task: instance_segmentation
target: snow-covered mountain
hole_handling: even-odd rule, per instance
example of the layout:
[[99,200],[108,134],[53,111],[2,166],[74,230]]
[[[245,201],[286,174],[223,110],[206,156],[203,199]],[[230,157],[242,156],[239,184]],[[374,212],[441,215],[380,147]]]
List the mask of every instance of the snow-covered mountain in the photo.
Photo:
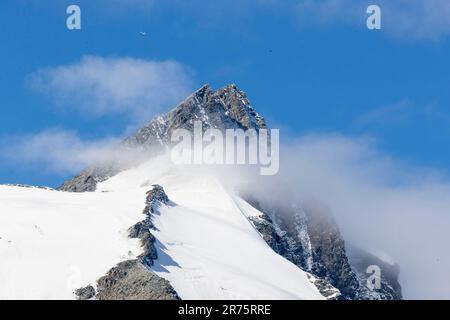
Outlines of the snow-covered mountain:
[[[169,281],[181,299],[322,299],[320,293],[308,279],[307,274],[289,261],[278,255],[268,246],[246,218],[252,208],[242,208],[241,201],[224,189],[214,177],[180,171],[175,167],[167,168],[167,158],[159,158],[123,172],[99,184],[95,193],[73,193],[9,186],[0,188],[1,217],[0,230],[0,248],[2,259],[0,266],[0,298],[71,298],[75,289],[92,285],[118,263],[138,259],[148,245],[154,246],[156,253],[152,262],[142,259],[156,275]],[[151,206],[153,212],[151,216],[151,234],[156,240],[150,244],[150,238],[145,236],[142,248],[140,238],[129,238],[130,229],[137,223],[145,219]],[[146,192],[154,189],[153,184],[160,184],[170,199],[166,203],[150,200],[146,203]],[[124,283],[122,288],[113,290],[109,288],[97,289],[103,297],[125,297],[116,292],[132,284]],[[149,297],[162,288],[150,288],[151,293],[134,294],[136,298]],[[147,204],[147,212],[142,214]]]
[[[402,299],[397,267],[361,250],[355,250],[349,256],[344,240],[331,216],[318,205],[268,204],[248,190],[244,193],[223,182],[214,172],[193,167],[173,165],[166,151],[170,146],[170,136],[174,129],[193,129],[194,121],[201,121],[204,128],[266,129],[266,121],[252,107],[245,93],[232,84],[216,91],[205,85],[167,114],[157,117],[123,142],[121,149],[142,151],[145,156],[125,163],[99,163],[67,182],[58,190],[18,186],[0,186],[0,298],[115,299]],[[384,265],[380,288],[374,291],[366,287],[366,267],[375,263]]]

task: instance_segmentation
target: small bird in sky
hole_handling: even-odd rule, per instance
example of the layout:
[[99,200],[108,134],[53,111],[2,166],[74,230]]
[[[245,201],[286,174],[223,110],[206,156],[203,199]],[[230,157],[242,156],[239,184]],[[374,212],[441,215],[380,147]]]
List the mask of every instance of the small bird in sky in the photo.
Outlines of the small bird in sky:
[[142,31],[139,33],[143,36],[146,36],[147,34],[147,32],[143,31]]

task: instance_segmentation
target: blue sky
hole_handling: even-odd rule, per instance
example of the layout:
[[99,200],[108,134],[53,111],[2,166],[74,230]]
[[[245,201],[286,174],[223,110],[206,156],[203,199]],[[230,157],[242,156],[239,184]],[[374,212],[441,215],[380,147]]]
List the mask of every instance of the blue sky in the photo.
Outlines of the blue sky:
[[[450,22],[450,5],[446,0],[378,1],[326,0],[320,1],[295,0],[213,1],[103,0],[75,1],[4,0],[0,12],[0,106],[0,183],[24,183],[56,186],[85,164],[85,157],[78,158],[75,153],[83,148],[100,149],[103,143],[112,143],[158,113],[169,109],[187,93],[207,82],[217,88],[233,82],[246,92],[257,111],[266,117],[272,127],[282,128],[282,136],[294,136],[309,133],[337,133],[353,138],[370,137],[382,153],[411,165],[436,169],[446,173],[450,170],[450,73]],[[366,29],[366,8],[369,3],[379,4],[382,10],[382,30],[376,31]],[[66,9],[69,4],[78,4],[82,11],[82,30],[69,31],[66,27]],[[117,81],[98,84],[105,79],[124,79],[124,83],[140,77],[151,84],[137,92],[127,87],[117,87]],[[55,159],[74,159],[69,168],[54,165]],[[160,95],[170,86],[180,89],[170,93],[168,98]],[[99,85],[99,92],[89,92],[91,85]],[[79,82],[73,82],[70,75],[82,77]],[[57,153],[50,161],[44,157],[53,152]],[[135,74],[129,75],[127,70],[135,70]]]

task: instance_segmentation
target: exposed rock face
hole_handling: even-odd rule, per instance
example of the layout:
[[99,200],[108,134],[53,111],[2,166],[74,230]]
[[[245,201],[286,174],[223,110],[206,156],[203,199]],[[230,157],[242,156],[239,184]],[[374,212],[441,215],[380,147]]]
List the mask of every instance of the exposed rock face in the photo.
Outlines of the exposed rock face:
[[[209,85],[205,85],[172,110],[164,115],[156,117],[134,134],[126,139],[120,147],[133,149],[137,148],[148,150],[156,154],[170,147],[172,132],[177,129],[193,130],[195,121],[201,121],[204,129],[214,128],[222,130],[229,129],[253,129],[257,130],[266,128],[265,120],[252,108],[246,94],[232,84],[216,91],[212,90]],[[101,182],[127,168],[120,165],[110,163],[106,164],[102,163],[90,168],[71,180],[65,182],[59,189],[63,191],[80,192],[95,191],[97,183]]]
[[265,213],[261,216],[255,218],[251,216],[250,220],[258,231],[259,231],[263,238],[276,252],[306,271],[311,271],[312,261],[309,252],[310,252],[308,234],[301,231],[305,228],[304,217],[300,216],[300,213],[292,214],[291,212],[285,213],[286,209],[274,209],[262,208],[260,204],[256,201],[249,202],[256,208]]
[[106,276],[99,279],[97,283],[97,293],[96,298],[99,300],[178,300],[179,298],[177,294],[168,281],[159,277],[150,271],[142,264],[137,260],[131,260],[120,263],[109,271]]
[[272,208],[263,207],[258,201],[251,199],[249,203],[263,213],[261,216],[249,218],[253,225],[263,238],[273,250],[302,269],[310,273],[309,279],[327,299],[333,300],[339,298],[343,298],[339,288],[333,283],[331,279],[323,275],[322,279],[314,274],[318,266],[321,266],[320,262],[314,259],[313,250],[307,227],[307,219],[304,211],[297,207],[284,208],[280,206],[279,208]]
[[341,296],[341,292],[336,288],[331,285],[328,281],[316,277],[311,274],[307,273],[308,278],[310,282],[314,284],[322,295],[328,300],[339,300]]
[[[379,259],[360,250],[355,252],[350,260],[347,252],[343,238],[334,220],[320,208],[312,206],[306,206],[302,209],[295,206],[288,208],[284,207],[274,208],[263,207],[257,200],[247,200],[253,206],[263,213],[261,216],[248,218],[264,239],[276,252],[306,271],[311,273],[310,281],[316,285],[322,295],[330,299],[373,299],[382,300],[401,299],[401,290],[398,280],[398,269],[383,262]],[[382,287],[378,290],[370,290],[366,285],[367,277],[366,268],[372,263],[386,270],[382,276]]]
[[89,286],[82,288],[78,289],[75,291],[75,295],[76,295],[78,300],[87,300],[91,299],[95,296],[96,292],[94,287],[90,285]]
[[276,230],[273,222],[267,214],[263,213],[263,215],[258,217],[249,217],[250,222],[252,223],[255,228],[261,235],[266,243],[276,252],[284,257],[288,254],[286,249],[288,246],[287,239],[280,236]]
[[228,129],[253,129],[258,130],[266,127],[265,121],[251,106],[244,92],[240,90],[233,84],[232,84],[216,91],[212,90],[208,84],[204,86],[171,111],[164,115],[155,118],[147,125],[142,128],[135,134],[125,140],[125,144],[133,146],[143,146],[148,147],[158,145],[166,146],[170,145],[170,139],[173,131],[180,128],[192,131],[194,127],[194,121],[201,121],[205,130],[209,128],[214,128],[223,130]]
[[60,191],[77,192],[91,192],[96,190],[97,183],[99,183],[107,179],[117,173],[117,169],[114,169],[111,165],[105,166],[100,165],[93,167],[86,170],[79,175],[68,181],[58,188]]
[[310,207],[306,209],[307,221],[307,226],[311,247],[313,264],[311,269],[312,273],[320,278],[327,280],[340,290],[344,299],[355,299],[357,290],[359,285],[356,276],[352,270],[348,260],[344,241],[336,224],[330,216],[319,209]]

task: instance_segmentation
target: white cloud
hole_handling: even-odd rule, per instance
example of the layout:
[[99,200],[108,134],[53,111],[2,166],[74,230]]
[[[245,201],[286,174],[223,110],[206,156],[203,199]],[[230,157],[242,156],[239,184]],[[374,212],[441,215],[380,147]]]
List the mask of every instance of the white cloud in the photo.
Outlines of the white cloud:
[[28,135],[3,137],[0,151],[0,158],[2,158],[3,165],[26,168],[33,170],[43,171],[48,173],[67,174],[76,174],[96,162],[109,159],[114,155],[119,139],[114,137],[89,140],[82,140],[76,133],[59,129],[49,129],[36,134],[32,134]]
[[89,117],[99,117],[114,114],[121,114],[136,119],[147,120],[156,113],[173,106],[192,92],[193,82],[190,76],[190,69],[175,61],[153,61],[130,58],[107,58],[95,56],[84,56],[79,63],[43,69],[30,76],[30,82],[33,88],[50,96],[55,99],[56,105],[60,108],[68,108],[73,109]]
[[450,284],[448,273],[450,269],[450,255],[448,250],[450,221],[450,180],[438,172],[407,165],[391,158],[376,150],[372,144],[362,140],[355,140],[343,137],[316,136],[302,139],[292,153],[291,163],[284,168],[298,168],[292,173],[301,194],[319,199],[331,209],[348,241],[367,248],[376,248],[388,253],[400,266],[401,272],[400,278],[406,298],[449,298],[448,288]]
[[227,172],[226,179],[239,181],[249,192],[258,194],[261,201],[279,205],[284,204],[303,203],[312,201],[321,203],[333,214],[348,244],[352,244],[375,252],[380,251],[391,257],[400,267],[400,279],[405,297],[414,299],[449,298],[450,278],[447,273],[450,268],[450,254],[448,248],[450,241],[450,178],[439,172],[406,164],[391,158],[378,150],[371,139],[345,137],[337,134],[304,136],[281,149],[280,173],[278,177],[260,177],[244,172],[233,175]]
[[354,121],[356,127],[361,128],[375,124],[380,124],[384,125],[387,123],[397,123],[400,121],[410,117],[415,113],[417,113],[417,108],[413,102],[406,100],[399,101],[400,102],[379,107],[370,110],[358,116]]

